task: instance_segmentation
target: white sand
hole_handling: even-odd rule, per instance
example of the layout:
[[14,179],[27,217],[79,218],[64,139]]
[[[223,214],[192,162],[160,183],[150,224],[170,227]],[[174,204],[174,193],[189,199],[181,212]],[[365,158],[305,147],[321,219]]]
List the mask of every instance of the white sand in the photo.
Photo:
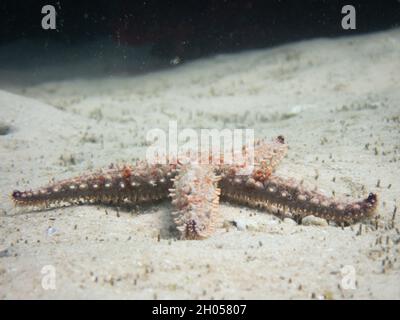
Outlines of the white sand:
[[[75,79],[30,86],[2,85],[8,92],[0,90],[0,156],[1,191],[0,222],[0,298],[178,298],[255,299],[278,298],[400,298],[399,211],[392,226],[392,214],[395,204],[399,208],[400,120],[400,29],[353,38],[308,41],[271,49],[216,56],[146,75],[96,79]],[[296,225],[288,221],[283,222],[267,213],[223,203],[220,209],[225,219],[237,221],[239,228],[220,229],[205,241],[176,241],[169,217],[171,206],[168,202],[117,214],[117,209],[93,206],[71,207],[32,213],[15,212],[9,197],[12,190],[39,187],[50,179],[68,177],[114,162],[130,161],[144,156],[146,131],[155,127],[166,128],[169,120],[178,120],[179,128],[254,128],[258,137],[273,137],[282,133],[290,145],[289,154],[278,169],[279,174],[296,178],[326,191],[359,198],[371,191],[378,193],[380,198],[378,229],[368,222],[363,224],[361,235],[357,235],[361,225],[346,228]],[[41,269],[47,265],[55,266],[56,290],[43,290]],[[356,289],[343,289],[342,266],[353,266],[355,273]],[[46,231],[50,225],[57,232],[49,236]]]

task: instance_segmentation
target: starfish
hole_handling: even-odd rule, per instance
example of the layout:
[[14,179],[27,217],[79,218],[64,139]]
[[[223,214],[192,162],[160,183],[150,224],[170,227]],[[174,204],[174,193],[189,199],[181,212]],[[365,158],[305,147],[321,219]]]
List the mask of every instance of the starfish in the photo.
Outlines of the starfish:
[[[175,209],[173,213],[174,221],[182,239],[203,239],[209,237],[220,223],[218,208],[220,199],[238,204],[262,209],[282,217],[289,216],[300,222],[304,216],[312,215],[341,224],[350,224],[370,217],[375,213],[377,206],[377,194],[371,193],[364,199],[347,201],[329,197],[318,191],[306,189],[303,184],[291,179],[280,177],[274,174],[275,169],[287,152],[287,145],[281,135],[270,142],[260,140],[254,144],[254,165],[248,173],[242,170],[249,167],[249,163],[235,164],[227,164],[222,155],[217,157],[207,155],[209,161],[205,165],[189,161],[171,161],[163,164],[140,161],[133,165],[111,166],[107,169],[56,182],[34,191],[14,191],[11,196],[16,206],[31,206],[39,209],[64,204],[74,204],[95,203],[116,205],[150,203],[170,198]],[[242,154],[244,158],[251,153],[249,147],[243,147]]]

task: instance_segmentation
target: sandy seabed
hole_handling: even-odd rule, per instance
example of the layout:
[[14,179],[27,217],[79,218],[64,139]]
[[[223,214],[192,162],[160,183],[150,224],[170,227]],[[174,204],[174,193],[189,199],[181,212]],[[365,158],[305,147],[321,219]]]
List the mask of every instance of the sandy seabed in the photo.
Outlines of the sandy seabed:
[[[344,299],[400,299],[400,212],[393,217],[394,208],[400,206],[400,29],[390,31],[355,37],[306,41],[270,49],[216,56],[142,75],[54,81],[31,85],[5,85],[4,72],[0,97],[0,192],[0,299],[23,298],[222,299]],[[225,221],[235,221],[236,226],[222,227],[209,239],[201,241],[180,241],[175,239],[171,227],[169,201],[126,211],[117,208],[87,205],[28,213],[15,210],[10,199],[11,190],[40,187],[51,179],[70,177],[111,163],[130,162],[145,155],[147,131],[154,128],[167,128],[169,120],[177,120],[179,128],[254,128],[257,138],[284,135],[291,148],[276,174],[301,180],[312,189],[315,185],[329,193],[359,198],[371,191],[379,194],[378,219],[343,228],[334,226],[298,225],[289,219],[283,221],[265,212],[224,203],[219,207]],[[54,291],[43,288],[50,271],[56,274]]]

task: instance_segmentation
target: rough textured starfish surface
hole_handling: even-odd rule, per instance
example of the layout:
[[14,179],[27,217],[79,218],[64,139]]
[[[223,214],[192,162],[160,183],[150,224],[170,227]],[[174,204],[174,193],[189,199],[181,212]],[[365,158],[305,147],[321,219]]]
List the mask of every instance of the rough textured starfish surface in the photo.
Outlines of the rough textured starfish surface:
[[[16,206],[31,206],[40,208],[65,204],[97,203],[117,205],[128,204],[150,203],[170,197],[175,208],[173,213],[174,221],[182,239],[202,239],[208,237],[220,222],[218,211],[219,199],[266,210],[280,216],[290,216],[299,221],[305,216],[312,215],[341,224],[349,224],[373,216],[377,206],[377,195],[371,192],[366,199],[346,201],[326,196],[319,192],[305,189],[301,183],[274,175],[274,169],[286,154],[287,146],[283,137],[279,136],[273,142],[259,141],[254,145],[254,166],[250,172],[243,174],[243,165],[227,165],[221,155],[218,160],[209,155],[209,164],[195,164],[189,161],[185,163],[150,164],[145,161],[139,161],[135,165],[113,166],[105,170],[57,182],[33,191],[13,191],[12,197]],[[247,148],[243,148],[244,159],[249,152]]]

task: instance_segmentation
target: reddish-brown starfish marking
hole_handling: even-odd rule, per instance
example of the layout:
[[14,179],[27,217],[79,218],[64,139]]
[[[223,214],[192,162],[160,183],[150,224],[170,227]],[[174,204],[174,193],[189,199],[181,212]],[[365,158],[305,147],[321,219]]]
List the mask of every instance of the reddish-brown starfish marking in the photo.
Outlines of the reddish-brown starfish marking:
[[[243,174],[243,165],[225,165],[222,155],[216,162],[209,156],[210,164],[197,164],[150,164],[142,160],[133,166],[114,167],[95,173],[61,181],[34,191],[13,191],[12,196],[15,205],[22,206],[47,207],[51,205],[89,203],[118,204],[129,204],[149,203],[171,197],[175,210],[173,214],[176,225],[181,234],[181,239],[202,239],[208,237],[219,223],[218,206],[220,196],[224,200],[259,208],[264,208],[273,213],[282,216],[290,216],[299,220],[306,215],[312,215],[342,224],[348,224],[373,216],[377,206],[377,196],[371,192],[366,199],[355,201],[341,201],[318,192],[305,189],[300,182],[275,176],[273,172],[276,166],[285,155],[287,150],[283,137],[279,136],[272,142],[258,141],[254,148],[254,167],[250,173]],[[242,152],[245,159],[248,150],[243,148]]]

